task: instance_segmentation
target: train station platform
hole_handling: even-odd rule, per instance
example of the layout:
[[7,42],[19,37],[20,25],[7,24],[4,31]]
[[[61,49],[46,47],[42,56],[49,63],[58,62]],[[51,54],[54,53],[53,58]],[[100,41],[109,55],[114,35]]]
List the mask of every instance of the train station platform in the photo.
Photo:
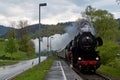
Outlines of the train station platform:
[[51,67],[49,71],[48,69],[48,72],[44,80],[82,80],[84,79],[80,78],[81,77],[77,75],[65,62],[60,60],[58,60],[54,62]]

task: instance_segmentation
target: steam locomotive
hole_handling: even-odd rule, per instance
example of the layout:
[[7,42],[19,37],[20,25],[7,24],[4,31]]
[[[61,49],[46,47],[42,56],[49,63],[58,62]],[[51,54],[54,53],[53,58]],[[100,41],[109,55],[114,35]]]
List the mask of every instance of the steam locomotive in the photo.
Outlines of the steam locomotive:
[[91,29],[91,25],[88,21],[84,21],[80,23],[80,27],[79,27],[81,31],[77,33],[77,34],[74,38],[74,39],[70,41],[68,45],[66,46],[65,51],[65,56],[66,60],[70,63],[70,65],[78,70],[78,71],[83,72],[92,72],[90,71],[94,72],[96,71],[96,69],[100,67],[100,60],[99,51],[96,51],[96,48],[103,45],[103,41],[102,41],[101,37],[97,37],[91,33],[93,32],[89,31],[91,30],[90,27]]

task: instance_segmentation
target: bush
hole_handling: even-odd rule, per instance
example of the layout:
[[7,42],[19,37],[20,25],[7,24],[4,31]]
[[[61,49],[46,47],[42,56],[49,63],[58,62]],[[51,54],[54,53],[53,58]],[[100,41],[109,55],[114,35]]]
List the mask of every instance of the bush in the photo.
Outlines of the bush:
[[0,37],[0,42],[4,42],[5,40],[1,38]]
[[117,45],[118,44],[113,41],[108,42],[110,41],[104,41],[104,45],[98,48],[99,52],[100,50],[101,62],[102,64],[106,64],[110,62],[116,58],[116,54],[119,53],[119,49],[120,47]]
[[117,69],[120,69],[120,59],[116,59],[111,62],[107,64],[107,65]]

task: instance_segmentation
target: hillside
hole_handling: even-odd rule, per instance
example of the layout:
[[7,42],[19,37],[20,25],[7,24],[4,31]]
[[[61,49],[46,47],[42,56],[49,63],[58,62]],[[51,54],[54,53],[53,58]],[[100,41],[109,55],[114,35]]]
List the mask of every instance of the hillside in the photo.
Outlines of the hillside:
[[[36,24],[30,25],[24,28],[25,31],[26,29],[26,31],[30,36],[32,38],[37,38],[39,36],[48,36],[56,34],[62,34],[66,31],[64,30],[65,28],[66,27],[72,24],[72,22],[66,22],[64,23],[59,23],[55,25],[53,25],[41,24],[40,31],[39,30],[39,24]],[[0,38],[7,38],[8,31],[12,30],[15,28],[12,28],[0,25]],[[15,29],[16,32],[16,36],[18,39],[19,35],[19,34],[22,29]],[[120,24],[120,19],[120,18],[116,19]],[[119,26],[119,31],[120,29],[120,25]]]
[[117,20],[119,23],[119,31],[120,29],[120,18],[117,19]]
[[5,34],[10,30],[14,28],[7,27],[2,25],[0,25],[0,36],[4,35]]
[[[32,37],[30,38],[35,38],[39,36],[48,36],[56,34],[63,34],[65,32],[64,29],[64,28],[72,23],[73,22],[67,22],[65,23],[59,23],[56,25],[51,25],[41,24],[40,28],[40,32],[39,29],[39,24],[36,24],[30,25],[24,28],[25,31],[26,29],[26,32]],[[9,31],[14,29],[14,28],[7,27],[3,26],[0,26],[0,38],[7,38],[7,35]],[[19,37],[19,34],[21,30],[24,30],[22,29],[15,29],[16,32],[16,37]],[[42,35],[39,35],[40,34]]]

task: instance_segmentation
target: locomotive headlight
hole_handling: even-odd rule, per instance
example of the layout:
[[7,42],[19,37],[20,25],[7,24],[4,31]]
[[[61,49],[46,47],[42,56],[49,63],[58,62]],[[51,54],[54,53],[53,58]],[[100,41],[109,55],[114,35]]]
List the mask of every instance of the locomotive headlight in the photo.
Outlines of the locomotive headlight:
[[88,36],[86,36],[86,39],[90,39],[90,37]]
[[82,58],[80,57],[78,57],[78,60],[82,60]]
[[96,57],[96,60],[99,60],[99,57]]

